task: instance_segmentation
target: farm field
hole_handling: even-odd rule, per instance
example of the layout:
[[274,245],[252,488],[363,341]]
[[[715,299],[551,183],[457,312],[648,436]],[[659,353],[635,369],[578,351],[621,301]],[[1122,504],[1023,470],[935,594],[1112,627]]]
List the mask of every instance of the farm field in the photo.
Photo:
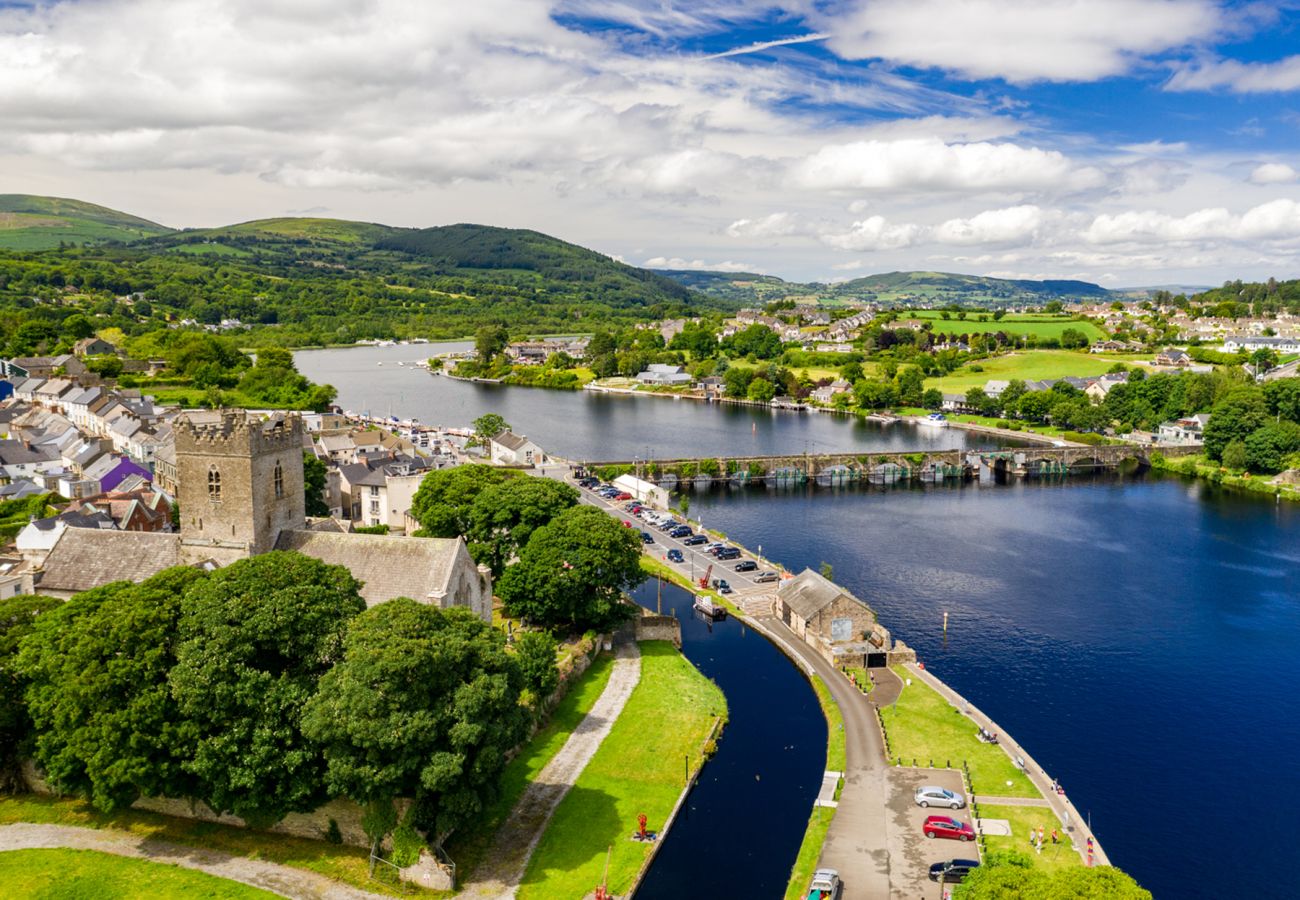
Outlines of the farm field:
[[[904,313],[905,317],[932,322],[934,334],[962,334],[1004,332],[1009,335],[1032,335],[1043,338],[1059,338],[1067,328],[1083,333],[1090,341],[1102,339],[1107,335],[1093,323],[1058,315],[1031,313],[1006,316],[996,322],[988,313],[968,313],[967,319],[958,319],[954,313],[950,319],[944,320],[939,310],[917,310]],[[979,321],[982,316],[988,321]]]
[[[926,379],[925,387],[938,389],[946,393],[963,393],[971,387],[981,387],[989,380],[1037,380],[1070,376],[1083,377],[1105,374],[1117,361],[1132,365],[1141,361],[1150,361],[1150,355],[1138,354],[1093,354],[1086,352],[1055,350],[1029,350],[983,360],[961,368],[946,376]],[[981,371],[972,371],[977,365]]]

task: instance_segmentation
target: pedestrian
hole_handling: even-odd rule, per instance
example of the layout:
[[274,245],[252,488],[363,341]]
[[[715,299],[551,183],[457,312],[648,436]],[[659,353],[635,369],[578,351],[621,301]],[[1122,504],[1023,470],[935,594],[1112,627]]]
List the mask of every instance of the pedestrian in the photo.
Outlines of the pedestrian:
[[1040,825],[1038,828],[1038,839],[1040,848],[1044,842],[1045,838],[1044,827]]
[[1058,844],[1059,840],[1059,836],[1057,828],[1053,828],[1051,835],[1053,845]]
[[1030,843],[1032,847],[1035,843],[1036,839],[1036,831],[1032,825],[1030,828]]

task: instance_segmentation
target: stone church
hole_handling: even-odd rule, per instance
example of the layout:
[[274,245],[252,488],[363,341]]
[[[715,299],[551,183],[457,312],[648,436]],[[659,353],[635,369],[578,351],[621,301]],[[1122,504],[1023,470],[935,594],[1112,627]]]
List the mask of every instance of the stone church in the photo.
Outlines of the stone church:
[[492,589],[489,570],[474,564],[461,538],[441,539],[347,533],[333,520],[308,520],[305,511],[302,421],[297,415],[277,415],[263,422],[238,409],[223,412],[217,421],[197,423],[183,416],[175,425],[175,454],[181,523],[179,534],[152,533],[68,528],[50,551],[39,573],[37,593],[63,598],[119,579],[139,582],[168,567],[184,564],[217,567],[273,550],[290,550],[348,568],[362,585],[361,593],[369,606],[402,596],[444,607],[465,605],[490,622]]

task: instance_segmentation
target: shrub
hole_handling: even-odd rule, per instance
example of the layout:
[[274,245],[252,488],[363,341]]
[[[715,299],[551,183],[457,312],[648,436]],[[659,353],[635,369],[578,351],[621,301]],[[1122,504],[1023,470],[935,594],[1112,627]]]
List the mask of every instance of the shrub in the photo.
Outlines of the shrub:
[[404,868],[413,865],[418,862],[421,851],[425,848],[424,841],[414,827],[407,822],[403,822],[393,833],[393,840],[392,863],[400,868]]

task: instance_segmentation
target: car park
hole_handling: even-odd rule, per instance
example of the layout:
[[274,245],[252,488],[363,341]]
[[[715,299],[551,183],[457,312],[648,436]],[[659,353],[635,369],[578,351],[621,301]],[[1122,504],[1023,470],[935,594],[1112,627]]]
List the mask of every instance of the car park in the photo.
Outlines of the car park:
[[673,562],[680,563],[684,561],[683,553],[678,549],[675,548],[668,551],[667,556],[668,561]]
[[979,860],[963,859],[955,859],[946,861],[937,862],[930,866],[929,873],[929,880],[944,883],[961,883],[972,870],[980,865]]
[[745,560],[735,565],[734,570],[738,572],[748,572],[757,570],[758,566],[756,562],[751,560]]
[[725,544],[718,542],[714,542],[704,548],[704,552],[714,555],[726,546]]
[[770,583],[779,581],[779,575],[773,571],[766,571],[754,576],[752,580],[756,583]]
[[708,543],[708,539],[705,535],[697,534],[693,534],[682,542],[689,546],[696,546]]
[[917,805],[924,808],[929,806],[955,809],[959,809],[965,806],[965,799],[963,795],[957,792],[933,785],[925,785],[917,788],[914,793],[914,800]]
[[614,499],[620,501],[624,501],[632,499],[632,495],[625,491],[621,491],[615,495]]
[[670,518],[660,524],[659,528],[663,531],[667,532],[677,527],[681,524],[674,519]]
[[974,840],[976,836],[974,831],[970,824],[945,816],[932,815],[927,817],[923,825],[923,832],[927,838],[942,838],[959,840],[964,842]]
[[724,579],[713,579],[713,587],[721,594],[728,594],[732,593],[732,589],[728,582]]

